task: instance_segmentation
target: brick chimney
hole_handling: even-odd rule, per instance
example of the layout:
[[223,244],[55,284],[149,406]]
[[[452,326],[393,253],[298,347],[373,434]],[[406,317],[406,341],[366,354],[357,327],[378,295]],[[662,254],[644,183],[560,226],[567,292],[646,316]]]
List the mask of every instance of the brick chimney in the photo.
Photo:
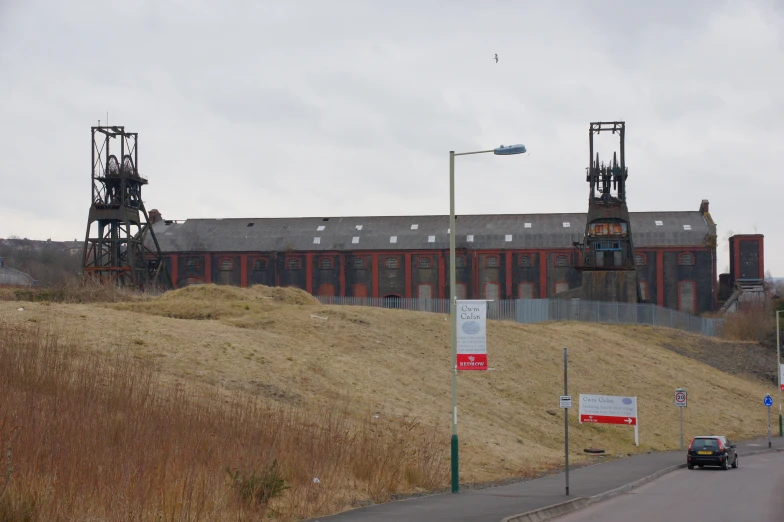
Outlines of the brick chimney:
[[701,202],[699,211],[704,214],[705,213],[709,213],[709,200],[705,199],[701,201]]
[[149,212],[149,219],[151,224],[153,224],[157,222],[162,220],[162,216],[160,212],[156,209],[151,209]]

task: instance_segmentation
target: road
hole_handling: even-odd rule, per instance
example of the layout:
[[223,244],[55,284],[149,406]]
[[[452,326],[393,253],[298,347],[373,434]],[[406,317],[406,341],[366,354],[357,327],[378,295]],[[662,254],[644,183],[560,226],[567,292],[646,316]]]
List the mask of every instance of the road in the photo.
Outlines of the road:
[[556,519],[559,522],[586,522],[591,521],[614,522],[659,522],[665,520],[728,522],[744,521],[769,522],[784,520],[784,453],[767,453],[740,458],[738,469],[725,470],[708,468],[690,470],[681,469],[665,475],[630,492]]

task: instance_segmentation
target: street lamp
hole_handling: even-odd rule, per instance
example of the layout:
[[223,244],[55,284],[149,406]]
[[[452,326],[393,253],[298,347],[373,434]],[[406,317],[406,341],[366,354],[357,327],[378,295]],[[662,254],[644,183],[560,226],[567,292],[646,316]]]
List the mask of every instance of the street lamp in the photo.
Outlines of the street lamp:
[[780,331],[780,323],[779,314],[782,310],[776,310],[776,340],[777,362],[779,397],[779,420],[780,438],[784,435],[783,431],[782,414],[782,379],[781,356]]
[[450,300],[451,340],[452,386],[452,424],[451,447],[451,471],[452,493],[459,492],[459,463],[457,425],[457,357],[456,275],[455,233],[455,206],[454,173],[454,156],[488,153],[492,152],[496,155],[510,155],[526,153],[526,147],[521,144],[517,145],[503,146],[493,149],[473,152],[457,153],[450,151],[450,263]]

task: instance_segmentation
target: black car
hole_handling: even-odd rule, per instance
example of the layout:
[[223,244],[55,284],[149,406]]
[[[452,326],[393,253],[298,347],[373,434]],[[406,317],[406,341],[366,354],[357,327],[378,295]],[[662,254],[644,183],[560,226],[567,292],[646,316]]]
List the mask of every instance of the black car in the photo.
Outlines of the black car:
[[696,466],[701,467],[706,466],[719,466],[726,470],[730,467],[734,468],[738,468],[738,456],[736,452],[736,445],[731,443],[725,436],[696,436],[692,440],[689,446],[687,454],[687,467],[691,470]]

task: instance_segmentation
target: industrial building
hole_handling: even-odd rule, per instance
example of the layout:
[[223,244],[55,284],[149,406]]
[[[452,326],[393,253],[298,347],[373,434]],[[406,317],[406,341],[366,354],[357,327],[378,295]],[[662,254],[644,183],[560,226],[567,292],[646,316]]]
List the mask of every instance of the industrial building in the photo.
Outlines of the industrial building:
[[[175,287],[201,283],[225,284],[246,287],[255,284],[298,287],[314,294],[326,296],[448,298],[449,238],[449,216],[341,217],[197,219],[176,222],[163,219],[158,211],[149,212],[166,266]],[[459,215],[457,221],[457,294],[459,298],[503,299],[552,297],[580,285],[581,252],[574,245],[586,224],[586,214]],[[717,309],[718,302],[718,276],[716,268],[716,227],[709,211],[709,201],[703,200],[695,211],[629,213],[634,235],[634,258],[642,301],[694,314]],[[739,246],[748,240],[758,245],[757,274],[762,274],[762,236],[732,236]],[[733,264],[733,274],[744,267],[740,256]],[[741,271],[732,278],[742,278]]]
[[25,273],[7,266],[6,266],[4,258],[0,257],[0,286],[36,286],[38,282],[29,275]]

